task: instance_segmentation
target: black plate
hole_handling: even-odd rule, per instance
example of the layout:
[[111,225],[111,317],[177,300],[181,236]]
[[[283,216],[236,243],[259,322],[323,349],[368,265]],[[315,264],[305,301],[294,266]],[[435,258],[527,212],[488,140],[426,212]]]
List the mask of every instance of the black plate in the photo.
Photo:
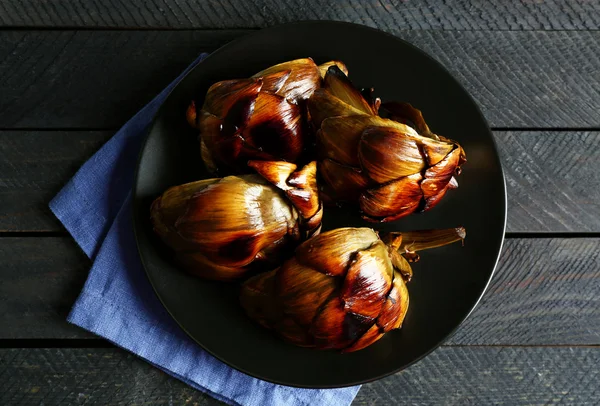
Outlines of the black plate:
[[[134,191],[134,223],[139,251],[149,278],[163,304],[172,316],[189,335],[215,357],[245,373],[268,381],[292,386],[322,388],[354,385],[380,378],[405,368],[440,345],[470,313],[482,295],[492,276],[503,241],[506,213],[506,196],[504,179],[494,141],[485,120],[473,100],[445,68],[417,48],[395,37],[367,27],[339,22],[306,22],[279,26],[259,31],[222,47],[189,73],[172,92],[156,117],[140,156]],[[195,133],[186,124],[184,112],[192,95],[203,95],[210,85],[219,80],[246,77],[268,66],[287,60],[310,56],[318,63],[337,58],[347,64],[351,78],[357,86],[373,86],[381,99],[408,101],[421,110],[433,131],[460,142],[466,152],[468,161],[459,180],[459,188],[448,193],[440,205],[428,213],[412,216],[384,226],[376,224],[373,228],[401,230],[465,226],[468,234],[463,248],[458,244],[424,252],[420,263],[415,264],[413,281],[409,283],[410,307],[402,329],[390,333],[367,349],[348,354],[299,348],[282,341],[247,318],[238,304],[238,286],[206,281],[189,276],[174,265],[169,253],[153,235],[149,219],[150,202],[168,187],[207,177],[201,162]],[[373,226],[362,221],[352,212],[337,209],[325,211],[325,229],[341,226]]]

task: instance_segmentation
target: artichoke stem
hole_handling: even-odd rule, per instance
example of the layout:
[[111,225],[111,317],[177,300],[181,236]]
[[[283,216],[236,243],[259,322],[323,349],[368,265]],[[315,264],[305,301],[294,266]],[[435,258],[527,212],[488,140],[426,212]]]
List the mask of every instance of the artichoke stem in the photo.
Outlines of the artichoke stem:
[[393,232],[383,236],[384,242],[395,249],[406,257],[411,262],[417,262],[420,256],[415,252],[438,247],[439,247],[459,241],[463,241],[466,236],[466,231],[464,227],[455,228],[413,231],[398,233]]

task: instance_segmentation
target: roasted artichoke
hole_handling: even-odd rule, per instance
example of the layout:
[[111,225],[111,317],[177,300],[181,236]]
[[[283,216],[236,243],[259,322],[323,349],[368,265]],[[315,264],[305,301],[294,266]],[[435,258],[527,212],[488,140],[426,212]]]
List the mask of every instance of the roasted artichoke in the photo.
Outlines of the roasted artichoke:
[[386,333],[401,326],[408,308],[409,298],[405,281],[409,281],[412,273],[408,260],[412,261],[419,260],[416,251],[435,247],[464,239],[466,231],[462,228],[387,234],[381,240],[371,228],[341,228],[323,233],[304,242],[296,249],[294,257],[288,260],[278,269],[252,277],[243,284],[240,301],[249,316],[265,327],[272,329],[288,341],[296,345],[321,349],[334,349],[350,352],[365,348],[379,339]]
[[235,279],[255,270],[268,270],[280,265],[293,251],[298,244],[318,232],[321,224],[322,208],[319,200],[316,179],[316,162],[312,162],[296,172],[296,164],[282,162],[252,161],[247,164],[256,170],[256,174],[202,180],[170,188],[154,201],[151,208],[151,218],[154,230],[163,241],[175,251],[178,262],[189,272],[208,279],[225,280]]
[[[216,83],[209,88],[200,111],[196,101],[192,101],[187,111],[187,121],[200,132],[201,156],[207,168],[213,173],[220,168],[228,172],[241,173],[246,171],[247,160],[274,160],[292,162],[297,162],[308,143],[307,127],[304,101],[321,85],[322,78],[321,71],[337,62],[329,62],[319,67],[309,57],[282,63],[266,69],[247,79],[226,80]],[[344,69],[343,64],[337,63]]]
[[311,121],[317,131],[317,150],[319,154],[319,171],[325,183],[324,195],[327,200],[353,202],[358,204],[365,219],[371,221],[391,221],[418,211],[429,210],[438,203],[448,190],[458,186],[454,175],[460,174],[460,167],[466,160],[465,153],[459,144],[431,132],[424,121],[420,111],[405,103],[384,103],[381,110],[386,110],[389,118],[384,118],[379,115],[380,100],[371,98],[371,92],[366,92],[367,98],[354,87],[344,72],[336,66],[330,66],[327,71],[322,87],[314,91],[307,103]]

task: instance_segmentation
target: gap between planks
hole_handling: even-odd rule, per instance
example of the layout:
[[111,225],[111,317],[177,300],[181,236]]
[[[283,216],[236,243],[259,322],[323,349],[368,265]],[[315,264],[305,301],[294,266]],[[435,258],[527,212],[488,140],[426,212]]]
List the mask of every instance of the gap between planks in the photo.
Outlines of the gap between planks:
[[[114,348],[116,346],[107,340],[93,337],[88,339],[82,338],[67,339],[69,338],[51,339],[0,339],[0,349],[15,348]],[[485,348],[489,347],[506,348],[596,348],[600,348],[600,344],[443,344],[439,347],[456,348]]]
[[[245,26],[226,28],[196,28],[184,27],[180,28],[174,27],[146,27],[124,26],[115,27],[111,26],[78,26],[74,25],[58,26],[22,26],[18,25],[12,26],[0,26],[0,32],[5,31],[79,31],[92,31],[105,32],[128,31],[138,31],[142,32],[149,31],[174,32],[188,32],[193,31],[197,32],[208,31],[247,31],[252,32],[281,25],[298,23],[303,21],[300,20],[283,23],[263,26]],[[600,29],[555,29],[551,28],[526,30],[510,29],[477,30],[471,29],[448,29],[426,28],[398,28],[407,31],[429,31],[452,32],[470,32],[479,31],[502,32],[600,32]],[[372,27],[366,24],[354,23],[355,24],[365,26],[386,32],[383,28]],[[305,20],[312,21],[351,22],[347,21],[329,20]]]

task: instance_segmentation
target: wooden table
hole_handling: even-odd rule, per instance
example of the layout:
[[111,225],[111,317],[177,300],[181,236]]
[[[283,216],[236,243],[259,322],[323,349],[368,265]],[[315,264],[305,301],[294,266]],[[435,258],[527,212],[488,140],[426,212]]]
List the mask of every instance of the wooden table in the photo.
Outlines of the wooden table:
[[600,6],[599,0],[498,2],[485,1],[301,0],[4,0],[0,1],[0,301],[0,404],[216,404],[220,403],[128,354],[64,321],[85,280],[90,263],[46,207],[49,200],[86,160],[133,114],[169,82],[201,52],[210,51],[254,29],[278,23],[306,19],[328,19],[352,21],[384,29],[417,45],[444,64],[477,100],[495,133],[504,166],[509,197],[507,238],[496,275],[478,309],[446,344],[411,369],[363,387],[354,404],[599,404],[600,398]]

